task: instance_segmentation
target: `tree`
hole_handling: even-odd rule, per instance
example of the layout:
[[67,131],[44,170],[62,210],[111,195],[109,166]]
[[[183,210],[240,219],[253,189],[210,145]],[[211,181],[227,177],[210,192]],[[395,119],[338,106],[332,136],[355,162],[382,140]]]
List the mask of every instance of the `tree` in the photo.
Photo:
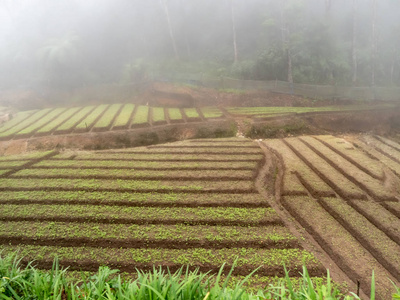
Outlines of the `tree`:
[[352,82],[353,86],[356,85],[357,81],[357,58],[356,47],[356,43],[357,37],[356,39],[357,33],[357,8],[358,8],[357,4],[357,0],[353,0],[353,4],[352,23],[352,48],[351,52],[352,60]]
[[165,16],[167,21],[169,34],[174,53],[176,59],[179,60],[179,55],[177,47],[173,29],[172,28],[170,17],[169,9],[168,7],[167,0],[160,0],[164,10]]
[[238,55],[237,42],[237,38],[235,22],[235,16],[233,4],[233,0],[229,0],[231,17],[232,28],[233,40],[234,58],[234,63],[237,63],[238,61]]

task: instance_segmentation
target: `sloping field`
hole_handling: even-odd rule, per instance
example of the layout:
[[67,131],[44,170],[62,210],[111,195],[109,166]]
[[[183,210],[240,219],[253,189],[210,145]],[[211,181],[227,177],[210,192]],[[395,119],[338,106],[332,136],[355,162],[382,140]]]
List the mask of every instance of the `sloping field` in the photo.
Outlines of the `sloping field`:
[[387,104],[389,105],[378,105],[374,106],[368,105],[359,105],[337,106],[311,107],[231,107],[227,108],[227,112],[234,117],[242,117],[244,116],[256,119],[260,118],[260,119],[286,116],[298,114],[311,113],[336,112],[356,111],[365,110],[372,110],[376,109],[389,108],[394,105]]
[[280,170],[276,186],[277,201],[288,211],[297,222],[307,230],[321,247],[354,282],[360,281],[362,289],[368,293],[372,271],[374,270],[380,299],[389,299],[393,288],[391,281],[398,284],[400,280],[400,178],[399,174],[400,145],[390,140],[380,137],[365,136],[358,139],[353,137],[341,138],[330,136],[306,136],[279,140],[267,140],[263,142],[264,146],[275,154],[280,162]]
[[17,250],[28,259],[34,259],[39,266],[48,267],[55,256],[59,257],[62,265],[68,265],[72,269],[94,270],[105,264],[123,271],[134,272],[136,268],[149,271],[154,265],[175,270],[183,265],[189,265],[193,269],[197,267],[202,271],[217,271],[224,262],[230,267],[237,260],[234,275],[245,275],[261,265],[258,274],[263,278],[283,275],[283,263],[289,269],[291,276],[298,277],[303,264],[306,264],[312,276],[323,277],[326,271],[314,255],[302,248],[299,241],[291,233],[277,213],[257,190],[255,182],[265,161],[265,157],[259,145],[244,139],[219,139],[215,140],[193,140],[149,147],[91,152],[51,152],[4,158],[0,159],[0,168],[6,172],[0,178],[0,251],[8,252]]
[[189,108],[183,109],[175,108],[153,107],[143,106],[131,104],[100,104],[102,105],[81,107],[48,109],[22,112],[18,113],[9,121],[0,126],[0,140],[18,139],[43,136],[55,134],[55,135],[75,133],[98,132],[102,132],[114,130],[123,130],[153,126],[160,126],[168,124],[191,122],[205,122],[223,118],[224,116],[221,110],[215,107],[195,108]]

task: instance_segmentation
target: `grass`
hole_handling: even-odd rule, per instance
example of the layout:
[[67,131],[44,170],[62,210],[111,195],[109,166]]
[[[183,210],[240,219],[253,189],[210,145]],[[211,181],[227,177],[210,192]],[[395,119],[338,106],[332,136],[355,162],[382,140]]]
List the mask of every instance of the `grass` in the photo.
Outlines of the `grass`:
[[[1,292],[5,299],[15,298],[20,299],[107,299],[135,299],[139,300],[158,299],[182,300],[189,299],[195,300],[216,299],[226,300],[231,299],[256,300],[263,299],[280,300],[289,299],[337,299],[341,298],[340,292],[332,283],[328,272],[326,283],[321,280],[312,280],[304,266],[303,268],[302,277],[295,281],[286,273],[285,278],[272,285],[253,292],[245,288],[245,285],[254,280],[256,276],[248,276],[238,281],[231,281],[232,269],[226,277],[221,276],[224,264],[215,277],[195,271],[191,272],[183,267],[175,273],[161,271],[155,268],[149,273],[137,271],[135,279],[126,279],[116,270],[111,270],[106,267],[101,267],[96,273],[91,276],[81,273],[78,279],[69,277],[67,272],[59,267],[58,260],[54,261],[51,271],[42,271],[36,268],[30,262],[26,267],[22,267],[18,258],[12,254],[0,257],[0,274],[3,279]],[[355,296],[346,296],[345,300],[360,299]]]
[[145,106],[139,106],[136,112],[132,122],[132,126],[135,125],[148,124],[148,121],[149,107]]
[[135,108],[135,105],[133,104],[125,104],[125,105],[119,115],[116,119],[114,125],[115,128],[121,128],[125,127],[126,128],[130,125],[129,123],[131,119],[132,114]]
[[111,122],[112,122],[115,116],[120,109],[122,105],[120,104],[112,104],[105,112],[102,116],[97,122],[94,126],[95,129],[102,130],[107,130],[112,126]]
[[20,161],[0,161],[0,169],[12,168],[19,167],[27,163],[27,161],[23,161],[24,160]]

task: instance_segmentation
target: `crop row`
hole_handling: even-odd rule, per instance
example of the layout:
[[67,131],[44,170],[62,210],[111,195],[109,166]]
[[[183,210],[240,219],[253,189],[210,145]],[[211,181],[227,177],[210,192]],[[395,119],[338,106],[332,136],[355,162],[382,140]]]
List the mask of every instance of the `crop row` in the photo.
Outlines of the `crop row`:
[[315,172],[326,182],[328,182],[333,189],[342,196],[346,198],[350,198],[361,199],[366,198],[362,190],[331,165],[303,143],[297,138],[290,138],[285,140],[285,142],[294,153],[298,156]]
[[200,109],[203,115],[206,119],[211,118],[219,118],[223,117],[223,114],[221,110],[216,107],[205,107]]
[[[96,161],[92,160],[43,160],[33,166],[43,168],[108,168],[131,169],[148,169],[146,170],[169,169],[173,170],[176,169],[194,170],[201,169],[215,169],[222,170],[220,169],[233,170],[252,170],[256,169],[258,163],[254,161],[249,162],[245,161],[217,162],[219,161],[211,162],[206,161],[204,162],[177,161],[172,163],[171,162],[155,161],[129,161],[107,160],[100,160]],[[11,161],[9,162],[0,162],[0,168],[19,166],[21,164],[26,163],[26,161]]]
[[0,124],[0,133],[2,133],[10,129],[19,124],[23,121],[28,121],[30,117],[34,116],[37,111],[38,110],[33,110],[29,111],[24,111],[17,114],[12,119],[5,123]]
[[40,202],[57,204],[62,203],[70,203],[93,204],[93,205],[102,204],[131,206],[142,206],[167,205],[172,207],[177,205],[196,206],[212,206],[216,207],[220,206],[267,207],[268,205],[261,195],[257,193],[241,194],[222,194],[218,193],[202,194],[168,193],[132,193],[110,192],[91,192],[75,190],[66,192],[64,191],[2,191],[0,203],[10,202],[19,204],[42,203]]
[[[254,115],[265,114],[286,113],[296,113],[321,112],[329,112],[342,111],[365,110],[373,110],[377,107],[367,105],[362,106],[358,105],[353,106],[349,106],[341,107],[336,106],[316,107],[233,107],[227,108],[228,112],[234,115]],[[389,104],[388,107],[392,107]],[[376,106],[381,107],[383,106]]]
[[[224,264],[232,265],[236,261],[238,267],[243,266],[247,266],[251,268],[248,272],[250,272],[257,267],[271,268],[275,267],[282,268],[283,263],[291,270],[296,269],[300,271],[304,263],[309,269],[321,267],[314,256],[310,253],[304,250],[296,249],[267,249],[269,250],[246,248],[218,249],[206,249],[202,248],[186,249],[116,249],[81,247],[74,247],[34,246],[26,245],[19,250],[19,254],[24,257],[30,259],[41,260],[45,259],[50,260],[57,256],[60,260],[67,260],[77,262],[89,260],[103,264],[108,264],[129,262],[132,264],[149,264],[157,266],[174,264],[196,266],[202,265],[217,266]],[[4,255],[20,248],[15,246],[0,246],[0,250]]]
[[37,188],[44,189],[63,189],[110,190],[134,191],[138,192],[143,191],[164,191],[164,192],[177,190],[181,191],[206,192],[219,192],[223,191],[240,192],[250,192],[254,191],[254,183],[251,181],[207,181],[181,181],[159,180],[123,180],[119,179],[115,180],[87,179],[15,179],[5,178],[0,181],[0,189],[4,190],[17,189],[33,189]]
[[391,199],[394,197],[391,191],[386,188],[381,181],[372,177],[329,148],[323,144],[316,140],[311,137],[303,137],[299,139],[304,142],[307,146],[324,159],[332,166],[352,182],[366,191],[375,198],[384,200],[387,199]]
[[102,104],[98,106],[78,124],[76,126],[74,129],[75,132],[83,132],[88,131],[94,126],[97,121],[105,112],[109,107],[110,106],[106,104]]
[[27,163],[27,161],[0,161],[0,169],[7,169],[12,168],[19,167]]
[[125,104],[125,105],[118,116],[116,118],[113,126],[114,126],[115,129],[120,129],[124,128],[125,129],[129,127],[130,127],[134,113],[135,109],[135,105],[133,104]]
[[53,110],[51,109],[45,109],[37,112],[32,115],[25,120],[21,122],[7,130],[1,133],[0,134],[0,138],[9,138],[20,131],[34,124],[41,119],[47,114]]
[[125,154],[174,154],[232,154],[240,155],[257,154],[261,154],[262,152],[260,148],[249,148],[251,147],[243,148],[239,148],[233,147],[229,148],[215,147],[210,146],[208,147],[196,147],[158,147],[146,148],[142,147],[127,149],[108,151],[95,152],[95,154],[105,154],[109,153],[118,154],[118,153]]
[[[261,160],[264,156],[261,154],[250,154],[246,155],[230,153],[222,154],[209,154],[207,153],[197,154],[175,153],[177,154],[147,153],[129,153],[101,152],[93,153],[83,152],[77,152],[74,157],[75,160],[139,160],[162,161],[173,160],[180,161],[248,161]],[[70,152],[65,152],[58,155],[54,156],[54,159],[68,159],[72,156]]]
[[81,107],[74,107],[76,108],[72,108],[65,111],[55,119],[44,126],[38,130],[36,134],[39,135],[44,135],[49,134],[54,130],[60,126],[74,115],[78,113],[81,109]]
[[110,129],[116,117],[123,108],[123,105],[119,104],[113,104],[109,106],[109,107],[95,124],[93,128],[94,131],[105,131]]
[[86,106],[81,109],[75,114],[70,118],[68,119],[53,132],[56,134],[70,133],[75,127],[77,125],[81,123],[86,117],[87,116],[93,112],[96,107],[94,106]]
[[232,170],[196,170],[162,171],[152,170],[112,169],[64,169],[60,168],[50,169],[42,169],[36,168],[34,169],[26,169],[19,171],[12,175],[12,177],[25,177],[48,178],[104,178],[137,179],[164,179],[169,180],[173,178],[191,180],[199,180],[197,179],[208,180],[210,179],[215,180],[250,180],[255,176],[253,171],[236,170],[234,173]]
[[200,116],[196,108],[184,108],[184,110],[183,110],[188,120],[188,121],[201,120],[200,117]]
[[385,144],[400,152],[400,144],[393,141],[387,138],[380,136],[374,136],[375,138],[376,139]]
[[89,219],[94,220],[107,220],[110,222],[116,222],[123,220],[124,223],[149,223],[157,221],[173,221],[177,223],[206,221],[223,222],[234,222],[239,221],[243,223],[250,222],[260,222],[281,224],[279,217],[272,208],[243,208],[221,207],[204,207],[192,208],[180,207],[176,208],[152,207],[119,207],[103,205],[102,206],[84,205],[40,205],[36,204],[28,205],[3,204],[0,213],[0,219],[17,218],[31,218],[35,219],[48,218],[56,220],[63,218],[85,220]]
[[301,195],[299,194],[307,195],[303,185],[298,181],[298,176],[302,178],[310,188],[312,193],[315,194],[332,195],[333,193],[332,189],[313,171],[281,140],[269,140],[264,143],[269,147],[272,148],[275,152],[282,157],[284,163],[285,171],[283,182],[283,193],[287,195],[294,194]]
[[385,176],[383,174],[382,163],[377,160],[371,159],[372,158],[362,151],[357,151],[354,145],[344,139],[335,137],[333,136],[326,135],[320,136],[313,137],[322,143],[333,151],[340,155],[356,166],[361,170],[368,174],[372,177],[376,179],[381,179]]
[[370,136],[365,136],[362,138],[367,144],[372,144],[374,148],[395,162],[400,163],[400,151],[393,147],[385,143],[384,143],[378,139],[374,138]]
[[163,107],[153,107],[152,110],[152,120],[153,124],[162,124],[166,122],[166,119],[164,109]]
[[43,152],[32,152],[27,154],[19,155],[14,155],[0,156],[0,162],[3,163],[9,163],[13,162],[22,163],[23,161],[26,163],[30,160],[34,160],[42,158],[46,156],[52,152],[53,151],[45,151]]
[[59,117],[62,113],[66,111],[66,109],[64,108],[57,108],[49,112],[34,123],[18,132],[16,135],[17,137],[21,136],[29,136],[33,134],[41,128],[47,124],[53,121]]
[[[373,270],[375,271],[376,284],[380,290],[391,287],[390,281],[386,279],[388,275],[387,272],[375,258],[363,247],[355,237],[344,228],[339,220],[337,220],[328,212],[314,199],[307,197],[283,197],[282,202],[285,207],[297,220],[314,238],[319,244],[345,273],[356,283],[357,278],[363,287],[370,287],[370,276]],[[338,201],[333,198],[327,198],[324,202],[334,201]]]
[[20,237],[31,238],[37,240],[42,239],[63,238],[65,239],[78,238],[127,240],[142,240],[143,242],[147,240],[168,240],[172,242],[245,242],[255,243],[278,242],[285,245],[297,240],[286,227],[280,226],[254,227],[228,226],[189,226],[184,224],[168,225],[161,226],[157,225],[119,224],[93,224],[83,223],[83,224],[59,222],[23,222],[0,222],[0,235],[4,240],[8,237]]
[[400,245],[388,237],[385,233],[377,228],[345,202],[344,200],[335,198],[323,199],[323,205],[330,213],[332,215],[345,226],[348,231],[385,267],[397,280],[400,280],[400,255],[399,257],[400,249]]
[[362,141],[358,141],[356,145],[359,147],[372,158],[382,163],[391,170],[398,176],[400,176],[400,163],[393,160],[389,155],[385,155],[381,150],[379,152],[376,148],[372,147],[372,144],[368,145]]

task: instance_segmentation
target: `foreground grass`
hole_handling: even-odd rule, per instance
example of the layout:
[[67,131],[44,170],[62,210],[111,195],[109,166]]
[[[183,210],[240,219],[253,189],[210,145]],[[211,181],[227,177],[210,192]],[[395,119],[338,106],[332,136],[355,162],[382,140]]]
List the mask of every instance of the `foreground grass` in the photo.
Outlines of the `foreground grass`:
[[[223,266],[218,275],[214,277],[196,272],[189,272],[183,268],[173,274],[154,269],[152,273],[137,272],[137,278],[133,280],[126,280],[117,274],[119,270],[111,270],[106,267],[101,267],[97,273],[89,278],[81,273],[81,281],[71,281],[66,275],[66,270],[60,269],[57,260],[55,260],[51,271],[43,271],[36,269],[30,262],[26,267],[22,267],[19,259],[13,254],[0,257],[0,299],[205,299],[290,299],[350,299],[361,299],[355,295],[341,296],[339,292],[332,284],[328,273],[327,283],[314,285],[305,267],[303,270],[302,284],[295,290],[289,277],[284,278],[278,285],[267,287],[254,293],[243,288],[244,284],[248,281],[252,274],[232,287],[228,287],[228,282],[230,278],[230,273],[222,282],[221,277]],[[396,293],[394,299],[400,298],[400,290]],[[374,299],[373,291],[370,299]],[[374,292],[374,282],[371,288]]]

